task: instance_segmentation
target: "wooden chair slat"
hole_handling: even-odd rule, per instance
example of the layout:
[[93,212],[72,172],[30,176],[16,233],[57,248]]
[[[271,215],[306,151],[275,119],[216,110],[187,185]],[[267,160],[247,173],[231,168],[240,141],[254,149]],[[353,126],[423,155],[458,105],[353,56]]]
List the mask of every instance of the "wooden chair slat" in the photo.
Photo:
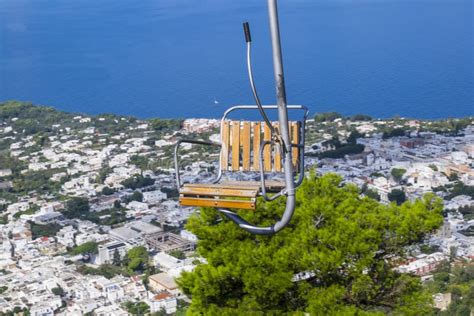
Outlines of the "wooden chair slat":
[[238,200],[216,199],[202,198],[184,197],[180,197],[179,202],[180,200],[180,205],[184,206],[205,207],[227,208],[232,209],[246,209],[253,210],[256,208],[256,204],[255,200]]
[[[272,160],[271,149],[271,145],[266,145],[268,146],[265,146],[263,155],[264,159],[264,171],[272,171]],[[271,139],[271,131],[267,124],[263,123],[264,125],[264,141],[270,141]]]
[[[292,143],[295,144],[299,144],[300,138],[300,129],[301,127],[300,122],[291,122],[291,127]],[[297,170],[300,162],[299,161],[299,155],[300,149],[296,147],[292,148],[292,159],[295,170]]]
[[259,157],[261,138],[261,122],[254,122],[252,123],[253,141],[253,169],[254,171],[258,171],[260,170],[259,161]]
[[[271,131],[265,123],[260,121],[254,122],[242,121],[223,121],[221,131],[222,146],[221,157],[221,167],[223,171],[259,171],[260,144],[262,140],[271,141]],[[272,171],[281,172],[285,169],[282,163],[281,151],[279,145],[273,146],[266,146],[263,153],[264,163],[264,171],[268,172]],[[289,131],[292,144],[298,144],[301,138],[301,122],[291,121],[289,124]],[[295,170],[299,165],[299,158],[300,149],[295,146],[292,150],[292,158]],[[273,126],[278,130],[280,126],[278,122],[274,122]],[[263,133],[262,130],[262,123],[263,125]]]
[[242,167],[243,171],[250,171],[251,163],[251,126],[250,122],[243,122],[241,134],[242,152]]
[[[277,145],[273,146],[274,156],[274,169],[276,172],[280,172],[282,171],[281,154],[280,148],[280,144],[275,144]],[[274,127],[279,134],[280,131],[280,127],[278,122],[277,122],[273,124]]]
[[[223,180],[222,185],[234,188],[241,188],[243,187],[250,190],[256,189],[258,192],[261,188],[261,184],[260,181],[237,181],[227,180],[229,181],[224,181]],[[268,191],[272,191],[270,192],[279,191],[285,187],[285,183],[283,181],[271,180],[266,180],[265,182],[267,192]]]
[[238,197],[249,198],[256,197],[260,188],[252,188],[248,189],[241,187],[227,188],[229,187],[210,186],[192,187],[184,185],[182,189],[181,187],[180,194],[183,196],[199,196],[203,197],[216,196],[223,197],[221,196],[234,197]]
[[232,170],[235,171],[239,171],[240,169],[240,121],[233,121],[232,124],[232,151]]
[[[189,183],[185,184],[181,190],[185,188],[189,190],[193,190],[195,188],[225,189],[242,190],[259,191],[261,187],[260,181],[244,181],[230,180],[226,180],[219,183],[204,183],[206,184],[198,183],[192,183],[194,184]],[[281,181],[273,180],[266,180],[265,182],[267,190],[280,190],[285,187],[285,183]]]
[[224,121],[223,123],[222,121],[221,132],[221,140],[222,144],[221,155],[221,168],[222,170],[226,171],[228,170],[229,160],[229,138],[230,130],[229,125],[230,127],[230,122],[228,121]]
[[225,189],[234,189],[241,190],[239,189],[248,190],[256,190],[258,191],[260,187],[260,182],[254,181],[246,181],[226,180],[228,181],[223,181],[219,183],[188,183],[183,186],[183,187],[192,188],[200,188],[204,187],[208,188]]

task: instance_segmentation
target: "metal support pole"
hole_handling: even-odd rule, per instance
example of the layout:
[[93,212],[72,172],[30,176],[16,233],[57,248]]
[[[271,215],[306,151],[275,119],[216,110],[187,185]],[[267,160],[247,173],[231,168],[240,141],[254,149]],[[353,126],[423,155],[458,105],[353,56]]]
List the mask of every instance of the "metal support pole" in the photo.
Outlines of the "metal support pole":
[[285,83],[282,56],[277,0],[268,0],[269,17],[273,56],[274,71],[279,119],[281,138],[284,143],[284,159],[285,179],[287,199],[285,211],[281,220],[274,225],[274,230],[277,232],[288,224],[294,212],[295,204],[295,193],[293,171],[291,138],[289,132],[288,116]]
[[272,47],[274,71],[279,119],[281,134],[287,150],[291,151],[288,123],[288,117],[285,82],[283,66],[281,46],[277,0],[268,0],[269,19],[270,25]]

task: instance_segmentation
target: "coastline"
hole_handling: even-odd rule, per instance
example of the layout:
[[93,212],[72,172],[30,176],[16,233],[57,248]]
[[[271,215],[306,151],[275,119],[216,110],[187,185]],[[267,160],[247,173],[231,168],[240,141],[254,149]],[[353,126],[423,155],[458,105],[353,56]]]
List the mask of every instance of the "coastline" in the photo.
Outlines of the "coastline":
[[[225,107],[218,109],[223,110],[215,115],[217,116],[193,116],[187,117],[183,116],[169,117],[161,117],[155,116],[143,117],[139,115],[107,112],[101,112],[93,113],[85,111],[73,111],[62,109],[61,107],[36,103],[30,101],[16,100],[0,100],[0,105],[13,102],[32,105],[36,107],[42,107],[54,109],[56,111],[73,115],[82,115],[90,117],[97,117],[110,115],[132,118],[145,121],[153,119],[172,120],[197,119],[220,119],[225,111]],[[366,115],[370,116],[375,120],[391,120],[396,119],[411,120],[434,121],[439,121],[453,119],[462,119],[474,117],[474,112],[468,115],[437,117],[433,118],[413,116],[406,116],[399,114],[395,114],[386,117],[380,116],[372,116],[370,113],[360,112],[350,114],[338,111],[334,109],[335,112],[340,114],[347,118],[358,115]],[[326,111],[318,112],[311,111],[309,115],[310,119],[319,113],[331,113]],[[251,119],[260,119],[257,115]]]

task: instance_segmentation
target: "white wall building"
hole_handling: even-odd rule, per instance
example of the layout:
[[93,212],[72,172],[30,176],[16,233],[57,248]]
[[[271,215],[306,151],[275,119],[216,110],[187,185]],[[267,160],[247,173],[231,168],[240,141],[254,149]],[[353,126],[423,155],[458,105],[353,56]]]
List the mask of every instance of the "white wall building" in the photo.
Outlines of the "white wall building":
[[114,253],[117,251],[122,259],[126,254],[128,249],[127,245],[123,242],[119,242],[115,241],[103,245],[99,245],[98,249],[97,264],[102,264],[111,263],[113,260]]
[[161,190],[155,190],[157,191],[142,192],[143,196],[143,202],[150,204],[156,204],[162,201],[167,199],[167,194],[160,191]]
[[163,309],[166,310],[167,315],[168,314],[172,314],[176,312],[177,310],[177,299],[169,293],[165,291],[162,292],[154,296],[148,300],[148,303],[150,307],[150,311],[153,313],[158,312]]

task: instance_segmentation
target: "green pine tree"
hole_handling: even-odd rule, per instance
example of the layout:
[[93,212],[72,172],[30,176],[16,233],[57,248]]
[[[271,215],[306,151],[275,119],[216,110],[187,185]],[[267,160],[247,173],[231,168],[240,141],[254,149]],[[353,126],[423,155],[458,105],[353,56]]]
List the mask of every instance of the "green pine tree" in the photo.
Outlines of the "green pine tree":
[[[177,280],[184,293],[192,296],[192,303],[188,311],[191,314],[220,315],[274,314],[349,315],[379,314],[424,315],[431,313],[431,295],[424,291],[418,278],[396,272],[393,268],[398,256],[403,256],[405,247],[421,240],[424,236],[440,226],[443,220],[441,214],[442,202],[433,195],[428,195],[422,200],[401,205],[382,205],[373,199],[359,196],[358,188],[352,185],[341,186],[341,178],[335,175],[326,175],[319,178],[311,175],[297,191],[297,208],[290,225],[272,237],[251,235],[224,218],[215,209],[203,209],[189,220],[187,227],[200,238],[197,250],[209,263],[197,266],[193,272],[185,273]],[[249,221],[262,226],[270,225],[281,215],[285,205],[284,198],[270,203],[261,203],[255,212],[238,212]],[[296,281],[294,277],[300,273],[306,273],[302,280]]]

